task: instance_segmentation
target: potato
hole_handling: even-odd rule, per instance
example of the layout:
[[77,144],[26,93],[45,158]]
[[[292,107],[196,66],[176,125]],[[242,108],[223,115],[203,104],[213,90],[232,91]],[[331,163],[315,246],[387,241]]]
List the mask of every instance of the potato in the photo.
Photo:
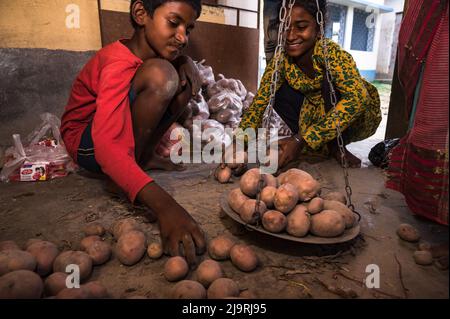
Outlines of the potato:
[[66,283],[66,279],[68,275],[67,273],[60,272],[56,272],[47,277],[44,283],[44,287],[45,295],[48,296],[55,296],[61,291],[67,287]]
[[258,168],[254,168],[249,170],[241,177],[240,182],[240,188],[243,194],[244,194],[250,197],[255,197],[257,193],[258,189],[258,184],[260,180],[260,169]]
[[263,174],[264,182],[264,186],[270,186],[276,188],[278,187],[278,182],[277,178],[270,174]]
[[397,230],[397,235],[402,239],[409,242],[415,242],[419,241],[420,237],[420,235],[417,229],[412,226],[408,224],[400,224]]
[[215,172],[215,177],[219,182],[220,183],[224,184],[229,182],[231,178],[232,172],[231,168],[227,166],[226,166],[223,168],[218,167]]
[[258,265],[259,261],[257,256],[253,250],[249,246],[241,244],[236,244],[238,245],[233,246],[230,252],[230,257],[233,264],[239,269],[243,271],[248,272],[253,271]]
[[30,245],[27,249],[28,252],[35,257],[37,264],[36,272],[41,276],[45,276],[52,272],[53,268],[53,263],[56,258],[59,254],[58,247],[54,244],[50,242],[46,241],[39,241]]
[[211,240],[208,245],[208,252],[211,258],[217,260],[225,260],[229,258],[230,256],[230,252],[231,248],[235,245],[235,242],[230,238],[225,235],[221,235]]
[[347,199],[345,195],[339,192],[331,192],[321,196],[324,200],[326,200],[337,201],[342,203],[345,205],[347,205]]
[[98,281],[91,281],[81,286],[82,288],[83,289],[87,291],[88,297],[90,299],[105,299],[109,297],[108,294],[107,289]]
[[278,189],[272,186],[265,186],[261,192],[260,196],[261,200],[265,203],[267,208],[273,208],[274,206],[274,201],[275,195]]
[[10,250],[21,250],[19,246],[13,241],[4,241],[0,242],[0,253],[1,251]]
[[82,251],[86,251],[88,247],[89,247],[95,243],[96,241],[100,241],[102,240],[99,236],[95,235],[91,236],[89,236],[82,239],[80,243],[80,248]]
[[93,222],[85,226],[83,230],[86,236],[103,236],[105,233],[105,229],[101,224],[97,222]]
[[276,209],[281,212],[286,214],[290,212],[296,205],[298,201],[298,194],[296,188],[291,184],[287,183],[280,186],[277,190],[274,199],[274,205]]
[[244,290],[241,292],[240,293],[238,297],[240,298],[247,299],[258,299],[256,295],[253,291],[246,289],[248,290]]
[[44,286],[42,281],[40,277],[35,273],[29,270],[17,270],[8,273],[0,277],[0,299],[39,299],[42,295]]
[[430,251],[430,253],[432,249],[432,245],[428,242],[420,242],[418,246],[418,250],[421,251]]
[[305,171],[298,169],[292,168],[294,169],[290,169],[287,171],[282,173],[277,177],[278,181],[278,184],[281,185],[287,183],[289,183],[290,178],[291,180],[291,175],[297,175],[302,176],[305,178],[312,178],[312,176],[308,173]]
[[287,222],[286,216],[282,213],[278,211],[272,210],[265,212],[262,217],[262,224],[264,228],[265,229],[270,232],[275,233],[280,233],[286,228]]
[[208,299],[221,299],[229,297],[238,297],[240,292],[239,287],[236,282],[230,279],[226,278],[220,278],[216,280],[208,287],[207,294]]
[[338,201],[336,201],[324,200],[324,210],[333,210],[338,212],[344,218],[345,224],[347,229],[353,227],[356,221],[355,214],[344,204]]
[[177,256],[168,259],[164,266],[164,275],[167,280],[172,282],[174,281],[178,281],[182,279],[187,275],[189,271],[189,267],[186,261],[183,257]]
[[24,248],[25,250],[31,245],[37,242],[44,241],[41,239],[36,238],[32,238],[28,240],[27,241]]
[[106,289],[103,285],[96,281],[93,281],[80,286],[80,288],[66,288],[60,291],[56,296],[57,299],[103,299],[109,297]]
[[157,242],[153,242],[148,246],[147,251],[148,256],[152,259],[159,259],[163,254],[163,249],[161,243]]
[[122,219],[113,224],[112,231],[112,233],[114,237],[114,238],[118,239],[125,233],[132,230],[139,230],[139,224],[134,219],[130,218],[125,218],[127,219]]
[[241,188],[237,188],[233,190],[228,194],[228,202],[231,208],[237,213],[239,213],[240,208],[244,202],[248,199],[250,199],[245,195],[244,195],[240,189]]
[[293,236],[298,237],[302,237],[306,236],[310,229],[311,224],[310,217],[305,206],[301,205],[297,205],[291,213],[287,217],[287,224],[286,229],[287,233]]
[[324,210],[324,200],[321,198],[318,197],[314,198],[308,203],[307,208],[308,213],[312,214],[316,214],[322,212],[320,211]]
[[198,282],[202,284],[205,288],[209,287],[210,284],[217,279],[223,277],[223,272],[221,267],[219,263],[213,260],[205,260],[199,265],[196,271],[197,279]]
[[265,203],[262,201],[260,201],[258,207],[257,204],[258,204],[256,200],[252,199],[247,199],[240,208],[239,214],[241,218],[245,223],[253,225],[254,224],[259,220],[261,215],[265,213],[267,209]]
[[175,285],[171,293],[171,298],[176,299],[205,299],[207,294],[205,288],[199,283],[195,281],[189,280],[182,280]]
[[130,230],[122,235],[119,239],[115,248],[115,254],[119,260],[122,264],[130,266],[136,264],[144,256],[147,247],[146,242],[146,238],[144,234],[140,231],[134,230]]
[[87,279],[90,275],[92,271],[92,260],[90,256],[86,253],[81,251],[65,251],[58,255],[55,260],[53,264],[53,272],[66,272],[66,267],[72,264],[78,266],[80,271],[80,280],[83,281]]
[[282,185],[288,183],[293,185],[297,189],[298,193],[298,199],[302,201],[308,201],[310,200],[320,193],[320,183],[313,178],[310,174],[304,171],[297,169],[291,169],[286,172],[282,174],[278,177],[279,184]]
[[112,250],[110,244],[104,241],[94,241],[91,245],[87,247],[86,252],[92,259],[93,265],[99,265],[103,264],[109,260],[111,256]]
[[80,288],[66,288],[62,290],[56,295],[56,299],[89,299],[89,294],[87,290],[82,288],[84,287],[81,284]]
[[0,252],[0,276],[13,271],[18,270],[27,270],[34,271],[37,265],[35,257],[28,252],[23,251],[19,250],[7,250]]
[[433,263],[433,259],[432,255],[430,251],[415,251],[413,255],[414,261],[417,263],[415,264],[424,265],[430,265]]
[[345,230],[345,221],[341,214],[335,211],[331,210],[324,210],[320,213],[311,216],[311,223],[310,232],[315,235],[321,237],[335,237],[341,235]]

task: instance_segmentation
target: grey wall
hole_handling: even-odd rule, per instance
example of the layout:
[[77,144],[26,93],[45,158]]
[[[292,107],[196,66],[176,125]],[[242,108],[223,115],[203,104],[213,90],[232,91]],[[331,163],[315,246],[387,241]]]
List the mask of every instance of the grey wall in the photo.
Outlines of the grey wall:
[[44,112],[49,112],[61,116],[68,98],[73,81],[84,65],[95,52],[77,52],[57,50],[35,49],[4,49],[0,50],[0,146],[6,146],[11,144],[12,134],[18,133],[24,136],[28,135],[40,121],[39,115]]

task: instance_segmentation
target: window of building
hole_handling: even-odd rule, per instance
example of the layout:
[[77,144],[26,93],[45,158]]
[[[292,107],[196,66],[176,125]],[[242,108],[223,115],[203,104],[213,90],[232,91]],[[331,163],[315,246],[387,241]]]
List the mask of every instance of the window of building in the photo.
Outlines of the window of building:
[[373,13],[358,9],[354,8],[354,15],[352,33],[351,46],[351,50],[366,51],[373,51],[373,47],[375,31],[375,24],[370,22],[371,18],[369,16]]
[[332,3],[328,3],[327,8],[327,12],[328,12],[326,21],[325,36],[331,39],[342,46],[344,45],[345,25],[347,12],[348,8],[347,6],[340,5]]

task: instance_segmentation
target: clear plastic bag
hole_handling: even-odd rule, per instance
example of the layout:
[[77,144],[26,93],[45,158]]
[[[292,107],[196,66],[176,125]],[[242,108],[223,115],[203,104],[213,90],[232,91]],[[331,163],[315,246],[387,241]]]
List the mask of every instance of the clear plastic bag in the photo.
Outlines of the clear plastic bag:
[[230,109],[224,109],[214,114],[212,118],[218,121],[219,123],[226,124],[231,121],[233,121],[236,117],[237,111]]
[[27,146],[23,145],[19,134],[13,134],[13,146],[7,149],[5,153],[6,160],[0,175],[0,181],[41,181],[65,176],[70,172],[75,170],[76,166],[68,154],[60,135],[60,122],[59,118],[52,114],[48,113],[41,114],[42,123],[26,138]]
[[215,113],[225,109],[230,109],[236,111],[241,114],[243,106],[241,99],[235,93],[225,90],[218,93],[211,98],[208,102],[209,109],[210,113]]
[[204,60],[201,61],[196,64],[196,65],[199,71],[200,76],[202,81],[202,86],[207,86],[211,85],[215,83],[215,79],[213,71],[211,66],[204,65],[202,64],[206,61]]
[[219,74],[219,80],[212,84],[208,85],[207,89],[207,93],[210,98],[222,92],[227,91],[233,93],[238,96],[241,101],[245,100],[247,93],[246,89],[240,80],[230,79],[225,78],[222,74]]
[[210,115],[208,104],[201,93],[200,93],[191,99],[190,103],[192,103],[193,111],[195,108],[195,112],[193,112],[193,115],[199,117],[203,119],[208,119]]

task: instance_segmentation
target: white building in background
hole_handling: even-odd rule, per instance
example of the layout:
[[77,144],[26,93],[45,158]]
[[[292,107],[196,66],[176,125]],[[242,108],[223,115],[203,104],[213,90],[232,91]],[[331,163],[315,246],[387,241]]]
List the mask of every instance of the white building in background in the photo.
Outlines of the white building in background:
[[[369,81],[375,81],[377,70],[379,50],[385,43],[385,38],[381,36],[383,25],[383,15],[394,12],[392,7],[385,5],[386,0],[328,0],[328,15],[326,31],[326,36],[333,39],[338,43],[353,56],[361,74],[364,77]],[[383,44],[380,43],[383,38]]]

